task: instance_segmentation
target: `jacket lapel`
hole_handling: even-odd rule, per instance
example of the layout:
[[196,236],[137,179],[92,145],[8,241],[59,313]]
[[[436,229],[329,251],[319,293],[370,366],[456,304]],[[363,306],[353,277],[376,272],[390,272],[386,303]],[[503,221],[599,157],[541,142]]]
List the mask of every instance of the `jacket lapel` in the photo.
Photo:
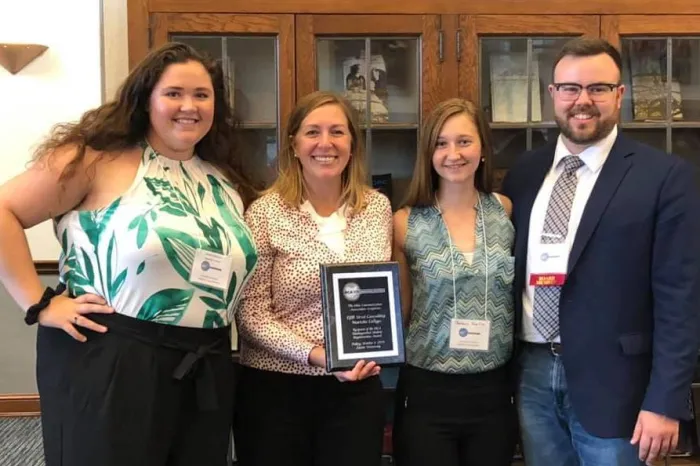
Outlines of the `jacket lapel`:
[[572,271],[596,228],[604,212],[632,163],[628,156],[632,154],[633,150],[623,136],[618,136],[603,166],[586,205],[574,239],[568,262],[568,274]]
[[534,156],[529,166],[531,169],[528,173],[527,187],[522,194],[521,201],[514,201],[518,204],[519,216],[517,223],[520,227],[518,230],[523,236],[517,243],[515,254],[516,260],[521,266],[521,277],[525,275],[525,267],[527,256],[527,249],[529,238],[529,231],[530,219],[533,205],[542,184],[553,163],[556,143],[547,146]]

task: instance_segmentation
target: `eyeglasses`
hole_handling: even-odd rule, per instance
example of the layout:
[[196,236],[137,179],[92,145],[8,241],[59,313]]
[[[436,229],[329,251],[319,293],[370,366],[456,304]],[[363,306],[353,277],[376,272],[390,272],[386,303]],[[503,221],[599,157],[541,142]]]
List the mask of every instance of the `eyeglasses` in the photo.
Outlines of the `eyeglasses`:
[[[585,86],[587,94],[592,101],[605,101],[610,97],[613,91],[622,84],[600,83],[594,83],[589,85]],[[560,98],[565,101],[574,101],[579,97],[584,87],[577,83],[553,83],[554,86]]]

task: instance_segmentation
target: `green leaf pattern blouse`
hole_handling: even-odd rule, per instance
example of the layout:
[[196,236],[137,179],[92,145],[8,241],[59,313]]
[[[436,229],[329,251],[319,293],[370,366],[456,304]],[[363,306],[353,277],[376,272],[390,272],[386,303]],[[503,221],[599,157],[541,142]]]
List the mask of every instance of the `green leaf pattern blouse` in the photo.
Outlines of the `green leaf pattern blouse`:
[[[241,292],[257,263],[257,254],[251,234],[242,217],[243,205],[238,193],[215,167],[196,156],[186,161],[175,161],[159,154],[145,143],[140,166],[130,188],[106,207],[95,210],[73,210],[56,219],[56,233],[62,248],[59,266],[61,280],[75,296],[92,293],[102,296],[118,313],[143,320],[186,327],[215,328],[229,325],[233,319],[233,312]],[[189,278],[198,249],[232,257],[232,267],[227,286],[222,289],[192,282]]]

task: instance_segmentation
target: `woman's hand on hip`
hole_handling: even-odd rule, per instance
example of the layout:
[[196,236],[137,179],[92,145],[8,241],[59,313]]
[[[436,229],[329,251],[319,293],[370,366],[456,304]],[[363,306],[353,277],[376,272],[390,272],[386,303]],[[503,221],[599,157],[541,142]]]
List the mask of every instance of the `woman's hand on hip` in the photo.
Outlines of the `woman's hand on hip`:
[[105,333],[108,329],[104,326],[96,323],[85,316],[85,314],[97,313],[108,314],[113,313],[114,309],[108,305],[103,297],[93,294],[85,294],[74,299],[64,295],[58,295],[53,298],[48,306],[39,313],[38,318],[39,324],[48,327],[58,328],[63,330],[75,339],[81,342],[85,342],[88,339],[78,331],[77,327],[82,327],[100,333]]

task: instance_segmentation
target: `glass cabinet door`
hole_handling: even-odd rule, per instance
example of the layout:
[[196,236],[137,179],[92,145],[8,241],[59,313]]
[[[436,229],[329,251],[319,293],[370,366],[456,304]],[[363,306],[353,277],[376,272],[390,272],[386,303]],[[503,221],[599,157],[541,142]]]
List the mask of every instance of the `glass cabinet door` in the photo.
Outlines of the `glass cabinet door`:
[[626,88],[621,115],[621,127],[625,134],[664,151],[673,153],[687,159],[700,170],[700,15],[632,16],[603,16],[602,29],[607,40],[620,48],[623,61],[622,78]]
[[627,89],[624,97],[622,113],[622,128],[626,133],[639,140],[665,151],[674,153],[688,159],[700,168],[700,34],[696,37],[621,37],[621,48],[623,59],[623,81]]
[[244,168],[256,179],[268,186],[275,178],[281,115],[290,112],[293,98],[291,74],[280,72],[292,64],[293,54],[289,55],[293,44],[291,34],[293,18],[287,15],[257,17],[242,15],[170,14],[158,16],[156,37],[160,37],[162,42],[171,41],[186,43],[221,62],[229,87],[229,100],[241,131]]
[[548,89],[551,79],[554,61],[564,43],[576,35],[597,36],[599,25],[597,18],[582,16],[578,17],[540,16],[514,20],[507,17],[487,16],[460,17],[460,31],[466,31],[461,42],[465,53],[460,57],[459,84],[461,95],[478,103],[484,112],[492,130],[494,149],[494,190],[500,190],[501,183],[507,171],[522,153],[556,140],[559,134]]
[[417,149],[419,125],[426,105],[432,104],[428,97],[439,99],[435,92],[430,92],[425,88],[434,89],[438,83],[438,69],[427,70],[423,67],[424,53],[438,53],[437,44],[429,31],[423,32],[432,25],[422,16],[389,17],[384,21],[377,17],[344,17],[329,15],[303,15],[298,21],[307,27],[298,27],[298,31],[313,30],[312,34],[297,35],[298,51],[313,58],[306,67],[299,66],[297,83],[299,96],[315,90],[329,90],[342,94],[357,111],[365,142],[372,185],[388,196],[395,209],[401,204],[413,172]]
[[419,38],[382,38],[366,37],[361,39],[351,38],[317,38],[317,71],[318,89],[331,90],[343,95],[358,112],[367,150],[372,185],[388,196],[393,205],[397,207],[412,175],[415,159],[418,126],[420,119]]

